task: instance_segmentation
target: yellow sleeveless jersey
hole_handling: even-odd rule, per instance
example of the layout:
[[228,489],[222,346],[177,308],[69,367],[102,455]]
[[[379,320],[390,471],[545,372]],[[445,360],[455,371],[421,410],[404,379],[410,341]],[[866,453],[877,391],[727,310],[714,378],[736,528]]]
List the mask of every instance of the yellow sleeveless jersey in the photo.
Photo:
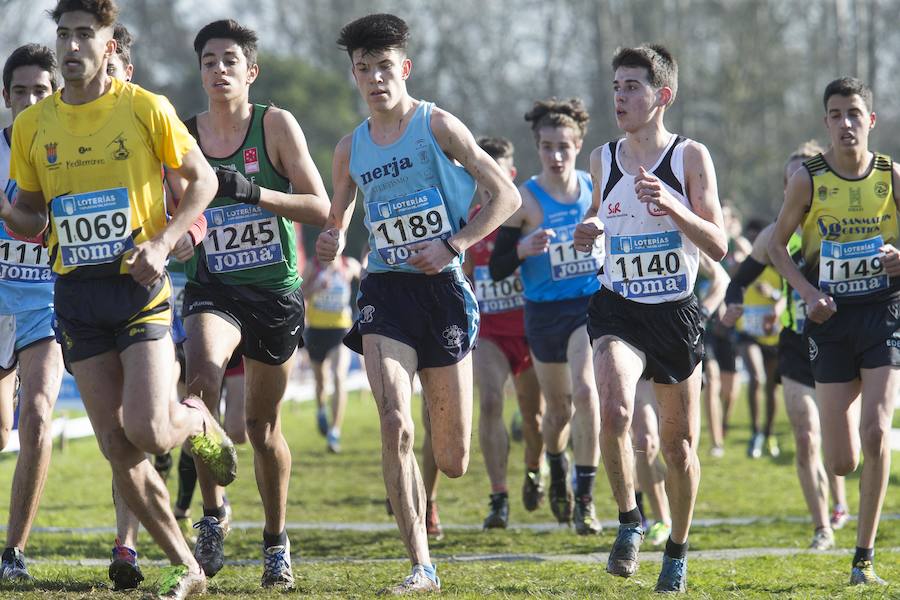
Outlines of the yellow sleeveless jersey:
[[326,268],[317,270],[308,283],[310,287],[317,288],[307,297],[306,310],[306,316],[309,327],[319,329],[348,329],[352,326],[351,297],[351,281],[342,268],[338,268],[332,264]]
[[892,188],[892,159],[888,156],[876,153],[866,175],[856,180],[845,179],[834,172],[821,154],[808,160],[803,164],[812,177],[812,196],[809,210],[802,224],[802,252],[806,267],[807,278],[822,291],[834,297],[836,301],[865,302],[886,294],[892,290],[892,284],[881,265],[879,247],[887,243],[895,244],[898,238],[897,211]]
[[156,236],[166,226],[166,210],[163,191],[161,164],[177,170],[183,158],[196,144],[166,98],[150,93],[135,85],[112,79],[109,91],[98,99],[81,106],[63,103],[59,91],[24,111],[17,117],[13,133],[11,176],[23,190],[42,193],[48,205],[50,220],[47,239],[54,271],[63,276],[70,275],[83,278],[102,277],[127,273],[128,269],[123,259],[135,246]]
[[780,293],[782,289],[782,279],[778,272],[771,266],[767,266],[755,282],[746,288],[743,302],[744,312],[736,324],[737,329],[753,337],[759,344],[773,346],[778,344],[779,334],[781,326],[779,319],[775,320],[773,332],[767,336],[764,328],[765,318],[771,315],[775,315],[777,300],[763,294],[757,289],[756,284],[764,282]]

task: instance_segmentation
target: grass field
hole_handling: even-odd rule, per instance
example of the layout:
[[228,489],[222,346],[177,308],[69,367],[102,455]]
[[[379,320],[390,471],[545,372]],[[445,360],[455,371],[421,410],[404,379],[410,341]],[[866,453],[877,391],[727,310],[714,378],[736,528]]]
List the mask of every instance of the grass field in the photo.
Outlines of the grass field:
[[[900,598],[900,520],[884,520],[879,531],[877,562],[879,574],[896,584],[881,590],[848,589],[845,584],[849,574],[850,554],[834,553],[814,555],[803,552],[812,534],[793,465],[793,442],[781,406],[777,428],[783,451],[779,459],[748,460],[743,452],[748,438],[744,405],[738,406],[724,459],[706,459],[705,444],[701,443],[702,479],[695,518],[764,517],[763,523],[695,527],[691,535],[690,596],[700,598],[826,598]],[[298,586],[289,596],[334,598],[369,597],[376,590],[403,577],[409,569],[392,517],[385,515],[377,415],[370,396],[352,392],[341,455],[328,454],[315,426],[312,403],[286,405],[283,425],[294,455],[287,521],[303,526],[290,531]],[[485,513],[489,486],[475,435],[469,473],[461,479],[441,481],[439,508],[448,535],[431,546],[447,596],[465,598],[617,598],[650,597],[659,569],[651,547],[646,543],[647,558],[634,579],[622,580],[605,574],[605,560],[614,536],[611,526],[596,538],[577,537],[568,529],[535,527],[485,532],[476,530]],[[26,552],[36,585],[0,588],[0,597],[45,598],[122,597],[109,591],[105,566],[114,535],[90,529],[113,526],[109,471],[92,438],[70,442],[64,452],[55,454],[36,528],[77,528],[78,532],[36,531]],[[225,544],[229,565],[210,583],[210,593],[223,598],[259,596],[261,530],[252,526],[232,532]],[[228,490],[236,522],[262,522],[262,511],[253,477],[250,450],[241,448],[239,478]],[[520,444],[513,444],[510,463],[511,525],[551,523],[549,508],[526,514],[518,493],[523,475]],[[900,516],[900,456],[895,454],[884,514]],[[144,533],[139,547],[148,581],[154,580],[162,554]],[[595,495],[599,518],[614,521],[617,512],[602,474]],[[0,507],[7,504],[15,456],[0,456]],[[853,523],[837,533],[838,545],[849,553],[854,545]],[[857,477],[847,478],[851,512],[857,507]],[[352,523],[371,524],[370,530],[349,530]],[[746,558],[723,551],[745,548]]]

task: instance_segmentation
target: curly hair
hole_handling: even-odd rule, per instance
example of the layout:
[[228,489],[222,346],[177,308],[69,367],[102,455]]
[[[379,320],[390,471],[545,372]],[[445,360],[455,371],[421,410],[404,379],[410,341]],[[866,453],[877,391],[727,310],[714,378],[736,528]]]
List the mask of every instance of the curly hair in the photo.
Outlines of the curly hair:
[[397,49],[405,53],[409,42],[410,34],[407,23],[401,18],[391,14],[380,13],[365,16],[345,25],[340,31],[337,43],[340,48],[346,51],[351,58],[356,50],[360,49],[367,55],[391,49]]
[[531,123],[532,130],[536,140],[539,139],[539,130],[543,127],[568,127],[577,132],[580,138],[584,138],[587,132],[587,128],[590,116],[581,98],[572,98],[564,101],[553,97],[549,99],[535,101],[533,107],[524,117],[526,121]]

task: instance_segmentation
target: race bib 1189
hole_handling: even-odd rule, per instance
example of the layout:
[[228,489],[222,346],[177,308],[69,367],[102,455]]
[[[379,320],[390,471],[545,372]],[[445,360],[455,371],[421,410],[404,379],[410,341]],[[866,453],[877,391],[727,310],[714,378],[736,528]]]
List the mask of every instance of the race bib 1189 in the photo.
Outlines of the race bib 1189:
[[376,250],[386,264],[392,266],[406,263],[411,255],[409,245],[440,238],[448,238],[452,233],[452,227],[441,192],[435,186],[383,202],[374,201],[367,203],[367,212]]

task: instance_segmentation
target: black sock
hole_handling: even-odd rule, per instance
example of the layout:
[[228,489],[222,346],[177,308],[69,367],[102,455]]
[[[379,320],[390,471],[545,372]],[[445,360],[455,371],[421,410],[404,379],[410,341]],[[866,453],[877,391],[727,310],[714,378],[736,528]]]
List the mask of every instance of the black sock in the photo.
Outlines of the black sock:
[[182,512],[187,512],[190,508],[197,480],[196,468],[193,457],[182,449],[180,456],[178,466],[178,486],[176,503],[176,507]]
[[11,547],[6,547],[2,554],[2,558],[0,560],[8,562],[14,561],[15,557],[15,548]]
[[683,544],[674,543],[670,536],[666,542],[665,555],[671,558],[675,558],[680,559],[685,558],[688,547],[688,543],[687,539]]
[[640,513],[642,522],[646,519],[645,514],[643,503],[643,493],[639,491],[635,491],[635,497],[638,510]]
[[546,454],[550,469],[550,474],[551,484],[557,484],[565,482],[567,475],[567,468],[565,456],[565,452],[554,454],[548,451]]
[[874,548],[868,548],[856,547],[853,563],[855,565],[860,561],[874,561]]
[[619,520],[620,524],[641,523],[641,516],[640,511],[636,508],[635,508],[627,512],[619,512]]
[[227,516],[227,512],[224,504],[218,507],[209,509],[209,508],[204,507],[203,510],[204,517],[216,517],[220,521],[224,520]]
[[286,546],[288,538],[285,528],[279,534],[269,534],[264,529],[263,536],[264,548],[267,548],[275,546]]
[[576,479],[576,485],[575,496],[581,498],[587,496],[592,498],[597,469],[598,467],[575,465]]

